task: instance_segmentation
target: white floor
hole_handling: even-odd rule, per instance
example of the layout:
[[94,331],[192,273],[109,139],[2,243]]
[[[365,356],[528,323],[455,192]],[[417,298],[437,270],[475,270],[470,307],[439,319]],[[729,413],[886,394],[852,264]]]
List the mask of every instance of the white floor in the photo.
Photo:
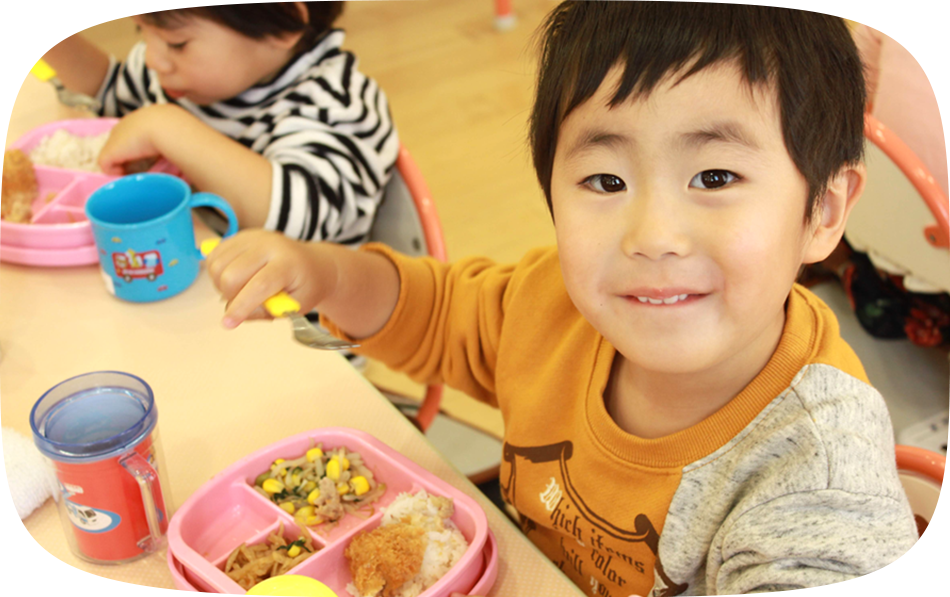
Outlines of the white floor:
[[471,478],[483,475],[485,471],[491,470],[500,464],[502,449],[502,441],[458,420],[439,414],[428,429],[426,435],[430,442],[463,474]]
[[862,328],[850,306],[843,288],[838,283],[823,283],[811,289],[828,304],[838,317],[842,336],[853,348],[862,362],[872,384],[880,391],[888,406],[898,443],[909,443],[930,449],[941,448],[946,454],[947,432],[946,415],[950,398],[950,362],[943,351],[916,346],[907,340],[884,340],[873,337]]

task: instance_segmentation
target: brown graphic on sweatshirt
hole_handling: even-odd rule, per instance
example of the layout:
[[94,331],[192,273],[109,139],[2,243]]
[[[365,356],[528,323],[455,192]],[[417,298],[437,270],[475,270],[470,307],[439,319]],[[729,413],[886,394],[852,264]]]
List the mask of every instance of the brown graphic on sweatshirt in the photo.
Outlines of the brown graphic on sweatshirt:
[[[500,487],[505,500],[517,509],[516,497],[517,477],[517,464],[520,459],[532,464],[557,462],[565,493],[582,517],[606,535],[628,543],[644,542],[655,556],[654,569],[658,578],[652,592],[652,597],[670,597],[684,593],[688,587],[687,583],[675,583],[664,572],[658,554],[659,535],[650,519],[644,514],[638,514],[635,518],[633,531],[618,527],[595,512],[589,507],[571,481],[568,464],[573,454],[573,445],[570,440],[541,446],[527,447],[514,446],[505,441],[502,458],[509,464],[509,472],[507,480],[500,480]],[[536,529],[535,522],[523,517],[522,530],[527,534]]]

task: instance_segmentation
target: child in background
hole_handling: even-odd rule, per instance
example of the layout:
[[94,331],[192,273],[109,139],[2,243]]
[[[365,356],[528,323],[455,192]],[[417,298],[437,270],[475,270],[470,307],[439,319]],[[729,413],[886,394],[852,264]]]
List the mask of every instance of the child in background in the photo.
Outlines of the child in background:
[[892,425],[883,398],[871,387],[857,357],[840,336],[834,314],[814,295],[794,282],[802,264],[823,260],[837,245],[866,180],[862,159],[864,90],[860,59],[842,20],[805,11],[741,5],[637,2],[565,2],[553,11],[544,27],[537,96],[530,120],[535,169],[553,216],[558,246],[531,251],[516,265],[499,265],[475,256],[452,264],[404,257],[379,244],[351,252],[332,245],[299,243],[262,231],[241,232],[209,255],[208,271],[226,300],[225,327],[260,316],[262,301],[284,289],[307,307],[316,305],[334,334],[360,340],[361,351],[423,382],[445,382],[501,409],[506,428],[500,480],[503,496],[519,513],[523,530],[586,594],[594,595],[734,594],[825,585],[867,574],[898,559],[917,539],[914,519],[896,471]]
[[98,160],[104,172],[122,175],[126,163],[164,155],[197,189],[221,195],[233,206],[242,229],[263,227],[300,240],[326,240],[355,245],[365,240],[398,152],[399,143],[384,93],[373,80],[358,71],[356,57],[341,49],[345,34],[332,26],[344,8],[342,2],[285,2],[174,9],[132,17],[145,37],[120,64],[77,34],[63,41],[44,55],[68,88],[93,95],[103,102],[102,116],[121,116]]

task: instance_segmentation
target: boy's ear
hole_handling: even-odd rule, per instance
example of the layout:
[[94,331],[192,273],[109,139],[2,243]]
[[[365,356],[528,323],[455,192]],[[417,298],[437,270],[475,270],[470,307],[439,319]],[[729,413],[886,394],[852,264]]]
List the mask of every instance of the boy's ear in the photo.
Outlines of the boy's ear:
[[[290,33],[284,33],[278,36],[272,36],[270,39],[272,44],[284,49],[290,49],[294,47],[304,35],[304,31]],[[310,16],[305,2],[294,2],[295,8],[300,12],[301,18],[303,23],[308,24]]]
[[843,167],[830,181],[816,208],[815,220],[809,224],[811,235],[803,260],[804,264],[814,263],[824,260],[838,245],[844,233],[849,214],[863,192],[866,181],[866,166],[862,163]]

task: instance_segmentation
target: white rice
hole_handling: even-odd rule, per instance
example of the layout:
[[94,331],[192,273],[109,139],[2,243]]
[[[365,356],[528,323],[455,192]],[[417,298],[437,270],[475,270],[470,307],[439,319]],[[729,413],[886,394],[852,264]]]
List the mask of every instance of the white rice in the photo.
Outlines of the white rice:
[[[385,509],[381,525],[384,526],[399,522],[407,522],[426,530],[428,541],[419,573],[400,587],[396,597],[417,597],[441,578],[461,559],[468,547],[466,539],[450,519],[454,511],[454,505],[450,498],[444,498],[428,495],[423,489],[416,494],[402,493]],[[360,594],[352,582],[346,586],[348,592],[354,597],[368,597]]]
[[101,172],[97,160],[101,150],[109,136],[109,132],[91,136],[76,136],[63,129],[58,129],[52,135],[43,137],[30,154],[30,158],[35,164],[68,169],[95,172]]

